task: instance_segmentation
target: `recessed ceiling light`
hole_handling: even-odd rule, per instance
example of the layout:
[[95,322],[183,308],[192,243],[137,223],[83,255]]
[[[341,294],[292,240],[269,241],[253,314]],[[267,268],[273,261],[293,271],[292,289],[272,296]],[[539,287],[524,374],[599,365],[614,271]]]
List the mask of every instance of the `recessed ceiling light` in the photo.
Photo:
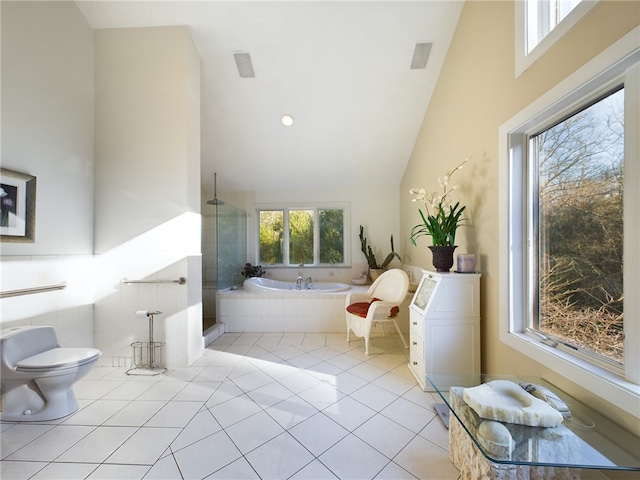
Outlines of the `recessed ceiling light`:
[[281,121],[284,126],[288,127],[293,125],[294,121],[293,117],[292,116],[288,114],[284,114],[281,118]]

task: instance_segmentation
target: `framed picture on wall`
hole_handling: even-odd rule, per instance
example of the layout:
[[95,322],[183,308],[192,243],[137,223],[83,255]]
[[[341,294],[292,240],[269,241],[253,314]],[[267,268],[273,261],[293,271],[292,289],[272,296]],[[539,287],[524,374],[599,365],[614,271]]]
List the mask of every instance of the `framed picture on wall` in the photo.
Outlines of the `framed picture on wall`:
[[6,169],[0,169],[0,241],[5,242],[35,242],[35,211],[36,189],[36,177]]

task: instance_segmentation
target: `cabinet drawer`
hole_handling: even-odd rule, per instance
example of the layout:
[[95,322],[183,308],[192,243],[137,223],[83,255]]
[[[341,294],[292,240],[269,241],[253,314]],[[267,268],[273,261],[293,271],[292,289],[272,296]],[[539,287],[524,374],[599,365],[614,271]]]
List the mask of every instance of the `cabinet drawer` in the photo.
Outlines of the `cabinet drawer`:
[[424,336],[424,329],[425,321],[423,317],[415,315],[410,316],[410,329],[412,334],[414,333],[421,338],[425,337]]
[[423,331],[418,331],[413,328],[411,328],[409,334],[410,340],[419,339],[423,341],[424,341],[425,336],[425,332]]
[[415,355],[413,348],[410,353],[410,366],[415,373],[417,375],[422,378],[425,376],[425,362]]
[[424,363],[424,341],[422,338],[412,334],[410,337],[410,357],[418,359]]

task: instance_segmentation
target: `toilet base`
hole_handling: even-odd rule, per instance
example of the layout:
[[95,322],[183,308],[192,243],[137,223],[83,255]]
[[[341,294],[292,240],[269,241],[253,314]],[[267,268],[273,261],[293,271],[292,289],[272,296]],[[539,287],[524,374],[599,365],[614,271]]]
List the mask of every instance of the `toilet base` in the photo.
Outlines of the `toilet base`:
[[0,422],[37,422],[54,420],[68,416],[75,412],[80,408],[76,403],[75,408],[67,408],[45,409],[35,413],[26,413],[31,411],[27,410],[21,414],[17,415],[3,412],[0,412]]
[[75,412],[79,409],[79,405],[75,396],[71,389],[63,389],[48,391],[45,401],[42,394],[32,387],[34,385],[22,385],[5,392],[2,399],[3,406],[3,410],[0,414],[0,421],[7,422],[30,422],[54,420],[67,416]]

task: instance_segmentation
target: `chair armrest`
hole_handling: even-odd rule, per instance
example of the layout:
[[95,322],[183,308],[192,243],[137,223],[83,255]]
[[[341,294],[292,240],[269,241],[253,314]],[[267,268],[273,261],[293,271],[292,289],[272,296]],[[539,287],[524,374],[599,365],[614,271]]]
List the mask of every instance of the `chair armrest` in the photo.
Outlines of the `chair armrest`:
[[389,318],[390,312],[393,307],[399,307],[398,303],[383,301],[377,301],[372,303],[368,310],[367,315],[367,320],[375,321],[376,320],[383,320]]
[[370,302],[371,298],[365,293],[355,292],[351,292],[346,295],[345,307],[358,302]]

